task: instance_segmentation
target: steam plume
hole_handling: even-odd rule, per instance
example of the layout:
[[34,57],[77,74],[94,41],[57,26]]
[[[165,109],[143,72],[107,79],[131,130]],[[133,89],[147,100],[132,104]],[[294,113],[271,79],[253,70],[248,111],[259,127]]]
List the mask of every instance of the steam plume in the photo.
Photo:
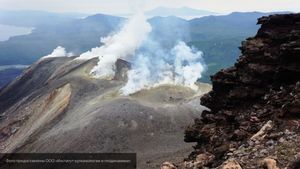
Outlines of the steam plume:
[[119,32],[111,36],[106,37],[101,39],[101,41],[104,45],[103,46],[94,48],[87,52],[80,55],[79,59],[88,59],[98,57],[99,61],[96,67],[93,68],[91,72],[95,77],[100,78],[111,78],[114,74],[114,64],[118,58],[127,59],[134,55],[136,50],[140,47],[143,41],[151,30],[151,26],[146,20],[145,16],[142,14],[137,14],[131,18]]
[[87,52],[80,55],[79,59],[88,59],[98,57],[100,62],[90,72],[97,78],[110,78],[114,76],[115,70],[114,66],[117,59],[120,58],[132,62],[132,68],[128,73],[128,83],[120,90],[125,96],[145,88],[154,87],[163,84],[171,84],[188,86],[193,89],[198,89],[195,83],[201,75],[205,69],[205,65],[202,59],[202,52],[188,47],[184,42],[179,39],[175,41],[175,46],[171,48],[162,47],[161,41],[155,37],[151,37],[150,33],[152,29],[145,16],[141,14],[139,14],[132,17],[118,33],[101,39],[103,46],[94,48]]
[[69,52],[71,53],[67,53],[64,47],[59,46],[53,50],[51,54],[44,56],[43,58],[58,57],[63,57],[67,56],[68,57],[73,56],[73,53]]
[[147,46],[153,50],[158,50],[162,55],[149,54],[148,51],[143,50],[143,54],[139,54],[135,62],[134,61],[133,69],[128,72],[128,82],[121,90],[124,95],[131,94],[142,89],[147,88],[154,87],[159,85],[166,84],[180,85],[187,86],[195,90],[198,88],[195,83],[201,75],[205,69],[204,64],[202,60],[202,52],[195,51],[190,48],[183,42],[179,41],[177,45],[169,52],[165,52],[161,49],[153,46]]

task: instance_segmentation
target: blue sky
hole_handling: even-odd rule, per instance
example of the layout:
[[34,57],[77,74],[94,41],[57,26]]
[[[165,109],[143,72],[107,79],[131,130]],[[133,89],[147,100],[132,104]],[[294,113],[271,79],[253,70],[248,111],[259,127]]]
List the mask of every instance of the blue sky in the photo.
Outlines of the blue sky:
[[0,9],[21,9],[42,10],[58,12],[72,12],[93,13],[97,13],[101,12],[103,13],[114,14],[133,13],[138,10],[149,10],[159,6],[171,7],[174,8],[181,7],[185,6],[194,8],[208,10],[220,13],[227,13],[235,11],[263,11],[267,12],[276,11],[287,11],[300,12],[300,0],[83,0],[17,0],[0,0]]

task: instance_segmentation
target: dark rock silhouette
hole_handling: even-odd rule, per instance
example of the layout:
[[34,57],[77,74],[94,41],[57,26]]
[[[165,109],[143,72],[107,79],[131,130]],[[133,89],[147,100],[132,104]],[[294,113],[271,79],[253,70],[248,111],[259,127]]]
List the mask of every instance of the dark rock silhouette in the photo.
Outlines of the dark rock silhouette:
[[[236,158],[243,168],[258,168],[258,161],[268,156],[273,155],[277,157],[279,167],[285,167],[292,161],[299,151],[299,136],[300,112],[300,14],[286,14],[282,15],[273,15],[258,19],[258,24],[262,25],[258,31],[256,36],[248,39],[242,43],[241,49],[242,54],[233,67],[220,71],[211,77],[213,86],[213,90],[201,98],[201,104],[208,107],[212,111],[204,111],[200,119],[196,119],[194,124],[186,129],[185,134],[185,142],[197,142],[194,152],[189,157],[189,163],[195,164],[197,155],[206,152],[212,153],[216,157],[213,163],[208,166],[213,168],[218,166],[228,158]],[[266,154],[261,156],[256,155],[251,152],[256,145],[256,152],[266,148]],[[282,148],[288,152],[285,156],[278,155],[279,147],[286,145],[293,145]],[[258,147],[269,141],[277,143],[271,148],[264,146]],[[249,150],[248,155],[241,153],[241,146]],[[275,135],[282,132],[286,134],[275,137]],[[287,139],[290,131],[293,139]],[[238,154],[235,150],[239,150]]]

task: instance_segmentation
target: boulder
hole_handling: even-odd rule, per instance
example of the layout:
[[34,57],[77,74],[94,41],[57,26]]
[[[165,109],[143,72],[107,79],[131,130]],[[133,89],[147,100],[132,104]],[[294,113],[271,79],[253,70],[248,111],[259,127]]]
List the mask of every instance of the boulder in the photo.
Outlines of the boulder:
[[117,60],[115,64],[116,68],[114,79],[114,80],[127,81],[128,77],[127,76],[128,69],[129,70],[131,69],[131,65],[130,62],[124,61],[126,60],[118,59]]
[[261,162],[261,166],[266,168],[269,169],[279,169],[277,166],[277,162],[275,160],[271,158],[266,158]]
[[242,169],[242,168],[238,162],[234,159],[230,159],[226,161],[222,164],[222,165],[220,169]]
[[172,163],[167,161],[163,163],[160,168],[163,169],[177,169],[177,167]]

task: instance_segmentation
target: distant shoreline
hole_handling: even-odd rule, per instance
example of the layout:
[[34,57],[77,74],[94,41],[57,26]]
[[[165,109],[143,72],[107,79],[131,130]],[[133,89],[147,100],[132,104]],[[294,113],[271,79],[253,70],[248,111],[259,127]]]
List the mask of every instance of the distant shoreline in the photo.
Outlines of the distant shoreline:
[[28,65],[21,65],[17,64],[19,65],[1,65],[0,67],[0,71],[3,71],[9,69],[24,69],[30,66]]
[[34,29],[33,27],[24,27],[12,25],[0,24],[0,42],[3,42],[8,40],[12,37],[16,36],[25,35],[31,34]]

